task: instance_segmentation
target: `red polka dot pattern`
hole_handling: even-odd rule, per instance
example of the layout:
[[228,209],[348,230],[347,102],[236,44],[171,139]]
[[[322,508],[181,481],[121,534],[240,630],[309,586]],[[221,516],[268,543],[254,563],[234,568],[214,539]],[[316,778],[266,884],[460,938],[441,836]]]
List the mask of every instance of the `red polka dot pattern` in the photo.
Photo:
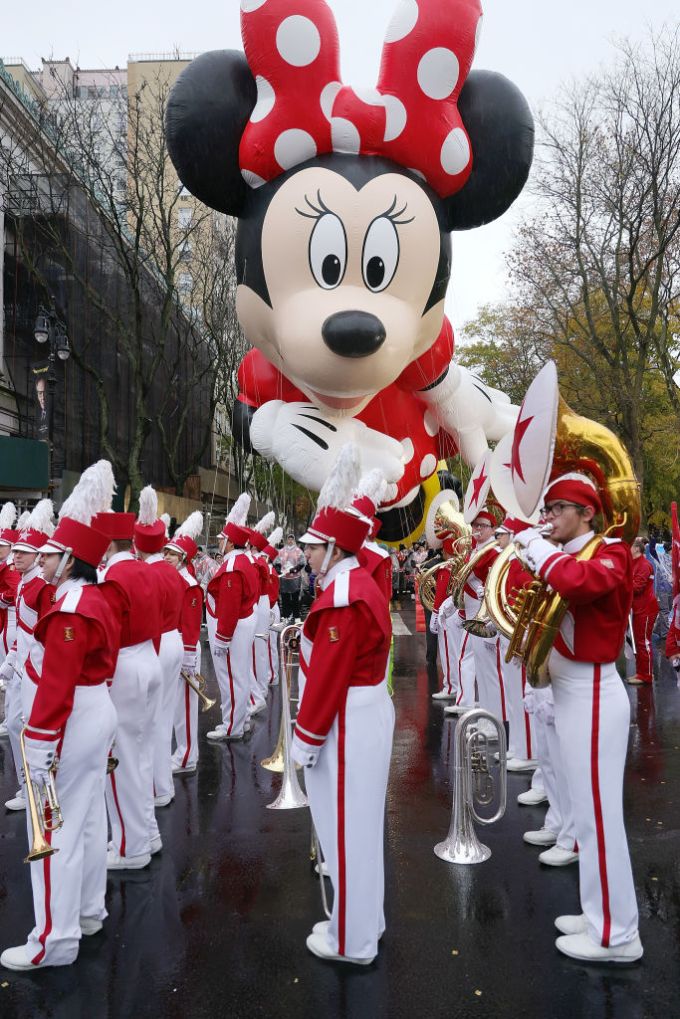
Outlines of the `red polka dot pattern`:
[[316,156],[331,152],[384,156],[421,174],[442,198],[462,189],[472,170],[473,152],[456,104],[473,60],[482,14],[480,0],[400,0],[386,37],[377,89],[353,89],[340,82],[338,34],[334,16],[324,0],[242,0],[241,27],[247,60],[257,84],[258,100],[240,144],[240,164],[245,181],[253,188]]

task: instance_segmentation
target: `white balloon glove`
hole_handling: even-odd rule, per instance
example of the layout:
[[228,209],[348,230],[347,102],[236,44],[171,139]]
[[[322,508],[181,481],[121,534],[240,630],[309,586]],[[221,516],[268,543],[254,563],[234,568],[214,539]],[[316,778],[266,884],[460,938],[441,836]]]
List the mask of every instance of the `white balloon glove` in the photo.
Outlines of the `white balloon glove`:
[[429,406],[441,428],[454,438],[464,460],[470,465],[476,465],[487,450],[489,441],[497,441],[514,428],[518,414],[518,408],[512,405],[506,395],[485,385],[465,368],[452,362],[445,378],[433,388],[419,392],[418,396]]
[[433,611],[430,616],[429,629],[433,635],[437,635],[439,632],[439,617],[437,612]]
[[182,669],[188,671],[193,674],[195,673],[197,666],[197,655],[196,651],[190,651],[184,650],[182,661]]
[[296,481],[314,491],[321,489],[343,446],[349,442],[356,443],[360,450],[362,474],[376,468],[380,468],[389,483],[398,482],[404,473],[404,451],[400,442],[368,427],[362,422],[354,418],[333,417],[319,410],[312,404],[269,401],[256,411],[250,424],[250,440],[255,449],[268,460],[274,460]]

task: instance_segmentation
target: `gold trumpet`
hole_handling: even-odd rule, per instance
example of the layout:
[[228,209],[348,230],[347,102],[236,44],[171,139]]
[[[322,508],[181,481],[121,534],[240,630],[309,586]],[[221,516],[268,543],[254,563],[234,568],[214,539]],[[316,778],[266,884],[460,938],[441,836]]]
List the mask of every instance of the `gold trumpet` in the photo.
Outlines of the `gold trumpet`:
[[56,774],[56,765],[51,768],[47,781],[40,784],[33,782],[27,761],[25,747],[25,730],[22,728],[20,735],[20,749],[25,779],[26,793],[32,831],[32,843],[24,862],[29,863],[45,858],[58,851],[57,847],[50,846],[45,834],[57,831],[63,826],[63,821],[57,795],[55,778]]
[[204,676],[199,673],[192,674],[187,670],[182,670],[181,675],[187,684],[197,695],[201,703],[201,711],[205,712],[211,709],[216,703],[216,699],[209,698],[206,693],[207,682]]
[[[553,470],[582,472],[590,476],[597,486],[603,509],[604,534],[595,535],[575,557],[579,561],[591,560],[607,536],[615,533],[629,543],[637,535],[640,518],[640,502],[639,487],[629,455],[620,440],[606,427],[574,413],[560,396],[555,434]],[[549,686],[548,658],[568,609],[568,602],[538,577],[520,591],[507,592],[507,579],[510,561],[517,547],[509,546],[494,564],[487,579],[486,602],[489,614],[497,628],[511,640],[505,660],[518,657],[526,664],[528,682],[534,687]]]

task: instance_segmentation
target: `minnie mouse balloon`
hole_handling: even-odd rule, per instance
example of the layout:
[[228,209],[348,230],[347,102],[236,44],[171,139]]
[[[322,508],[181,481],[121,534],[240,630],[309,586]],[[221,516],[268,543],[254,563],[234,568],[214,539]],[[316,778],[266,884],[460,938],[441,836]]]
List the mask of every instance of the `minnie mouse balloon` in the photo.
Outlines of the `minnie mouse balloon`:
[[182,183],[208,206],[238,217],[236,256],[238,315],[252,349],[239,370],[240,393],[233,412],[233,431],[239,442],[276,461],[300,483],[319,491],[341,447],[350,440],[360,446],[363,473],[377,466],[399,487],[395,499],[382,513],[384,540],[399,541],[421,534],[429,502],[438,489],[436,474],[439,459],[459,453],[472,465],[515,424],[516,412],[504,395],[486,387],[453,361],[454,338],[443,304],[451,273],[451,231],[481,226],[503,214],[522,190],[532,162],[534,133],[531,113],[519,90],[499,74],[470,71],[481,21],[480,0],[401,0],[388,30],[376,89],[351,88],[340,81],[338,37],[333,14],[324,0],[241,0],[244,52],[208,52],[191,63],[176,83],[169,101],[166,129],[170,153]]

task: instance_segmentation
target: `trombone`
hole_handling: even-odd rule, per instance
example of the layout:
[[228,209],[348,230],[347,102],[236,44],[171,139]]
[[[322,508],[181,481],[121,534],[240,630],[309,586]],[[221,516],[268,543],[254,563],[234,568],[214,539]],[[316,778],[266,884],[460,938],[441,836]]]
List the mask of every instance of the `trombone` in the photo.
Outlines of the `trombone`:
[[207,682],[204,676],[199,673],[193,675],[187,670],[182,669],[181,676],[187,684],[197,695],[201,703],[201,711],[206,712],[215,705],[216,699],[209,698],[206,693]]
[[[279,631],[279,651],[281,699],[282,703],[280,732],[281,746],[282,770],[283,778],[280,793],[273,802],[267,805],[268,809],[291,809],[308,806],[308,801],[300,786],[291,753],[292,734],[291,729],[290,698],[290,682],[292,675],[294,653],[299,651],[301,635],[301,625],[292,624],[274,628]],[[276,759],[279,744],[271,757],[262,762],[263,766],[274,770],[271,765]]]
[[[473,822],[486,826],[491,825],[504,816],[507,801],[506,739],[504,726],[494,715],[483,709],[472,709],[461,716],[457,726],[454,749],[454,787],[452,815],[449,831],[445,840],[434,847],[434,854],[448,863],[473,864],[484,862],[491,856],[491,850],[478,841]],[[478,727],[481,720],[489,721],[497,731],[499,746],[499,806],[492,818],[483,818],[478,814],[475,803],[484,807],[493,801],[495,794],[494,781],[489,769],[488,738]]]
[[20,735],[20,749],[25,778],[26,793],[32,832],[32,844],[24,862],[29,863],[45,858],[58,851],[57,847],[51,846],[45,835],[58,831],[64,824],[58,800],[55,778],[57,766],[53,766],[46,781],[39,784],[33,781],[26,758],[25,741],[25,729],[22,729]]

